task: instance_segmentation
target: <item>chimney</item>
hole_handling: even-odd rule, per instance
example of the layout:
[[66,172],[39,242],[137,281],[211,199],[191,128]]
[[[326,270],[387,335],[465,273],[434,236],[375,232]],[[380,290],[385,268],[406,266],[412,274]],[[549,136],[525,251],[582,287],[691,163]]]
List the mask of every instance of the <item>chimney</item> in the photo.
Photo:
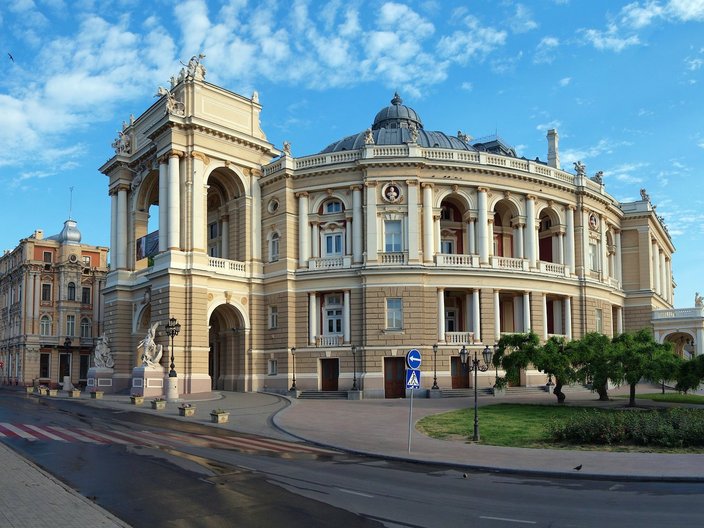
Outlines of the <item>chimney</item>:
[[43,238],[43,230],[39,229],[37,229],[36,231],[35,229],[34,238],[37,240],[42,240]]
[[558,149],[558,141],[559,137],[556,129],[551,129],[547,131],[548,149],[548,165],[555,168],[559,169],[560,165]]

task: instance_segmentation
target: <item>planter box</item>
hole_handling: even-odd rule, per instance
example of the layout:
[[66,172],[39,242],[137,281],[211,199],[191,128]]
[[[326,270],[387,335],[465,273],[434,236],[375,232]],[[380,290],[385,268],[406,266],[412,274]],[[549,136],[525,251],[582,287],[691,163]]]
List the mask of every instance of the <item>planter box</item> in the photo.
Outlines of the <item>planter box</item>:
[[213,423],[219,423],[217,424],[227,423],[229,420],[229,413],[210,413],[211,421]]
[[48,391],[48,395],[52,397],[57,397],[58,395],[58,389],[49,389]]
[[194,416],[196,409],[196,407],[192,406],[190,407],[180,407],[178,408],[180,417],[181,416],[190,417]]
[[151,408],[157,410],[164,410],[166,407],[166,401],[164,400],[161,400],[157,401],[151,401]]
[[35,392],[35,388],[33,386],[30,386],[26,387],[26,393],[29,394],[33,394]]
[[144,397],[142,396],[131,396],[130,399],[132,405],[140,406],[143,405],[144,401]]
[[94,391],[90,393],[92,399],[102,399],[104,395],[104,391]]
[[42,396],[44,396],[48,395],[49,391],[49,389],[45,389],[39,388],[38,390],[37,388],[37,393]]
[[81,391],[77,389],[75,389],[73,390],[67,391],[68,397],[71,398],[80,398]]

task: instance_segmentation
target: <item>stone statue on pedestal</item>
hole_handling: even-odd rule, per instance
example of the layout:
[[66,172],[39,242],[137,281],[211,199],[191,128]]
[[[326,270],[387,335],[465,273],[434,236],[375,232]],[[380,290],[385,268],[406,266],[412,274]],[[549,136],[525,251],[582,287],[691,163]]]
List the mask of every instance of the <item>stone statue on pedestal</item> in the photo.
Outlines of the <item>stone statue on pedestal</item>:
[[155,343],[156,330],[159,325],[158,321],[150,327],[145,337],[138,345],[138,352],[141,351],[142,366],[147,367],[156,367],[160,366],[159,363],[163,353],[163,346]]
[[109,345],[108,335],[104,334],[98,339],[94,352],[94,363],[96,367],[107,368],[114,368],[114,360]]

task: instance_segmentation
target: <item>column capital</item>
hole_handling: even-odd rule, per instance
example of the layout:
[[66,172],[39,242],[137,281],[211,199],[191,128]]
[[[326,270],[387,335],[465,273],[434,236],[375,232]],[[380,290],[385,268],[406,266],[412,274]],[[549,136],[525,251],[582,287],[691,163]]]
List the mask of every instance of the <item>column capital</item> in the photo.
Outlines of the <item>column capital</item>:
[[348,186],[350,187],[348,188],[353,191],[361,191],[363,187],[361,184],[356,184]]
[[482,193],[487,193],[491,190],[489,188],[485,187],[477,187],[477,192]]
[[208,165],[210,162],[210,158],[205,154],[201,152],[196,151],[192,151],[190,154],[191,157],[195,159],[199,159],[204,165]]
[[405,180],[406,185],[411,186],[418,186],[419,184],[418,180],[414,180],[408,179],[410,180]]
[[423,189],[428,188],[434,188],[435,184],[430,182],[424,182],[420,184]]
[[376,187],[378,186],[378,182],[374,181],[365,181],[364,184],[365,187]]
[[525,197],[526,200],[537,200],[537,196],[536,195],[528,194]]
[[307,191],[303,191],[301,192],[295,193],[295,196],[296,198],[307,197],[309,196],[309,193]]
[[566,210],[576,211],[577,208],[576,205],[570,204],[568,204],[565,206]]
[[173,157],[177,157],[182,158],[180,157],[185,157],[185,152],[175,149],[171,149],[167,154],[169,158]]

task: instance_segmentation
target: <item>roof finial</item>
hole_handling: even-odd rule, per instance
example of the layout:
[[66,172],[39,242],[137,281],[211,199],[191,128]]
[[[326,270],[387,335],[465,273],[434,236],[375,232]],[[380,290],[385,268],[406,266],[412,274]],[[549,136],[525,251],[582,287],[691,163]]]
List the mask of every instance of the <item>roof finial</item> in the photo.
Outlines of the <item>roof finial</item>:
[[391,101],[392,104],[395,105],[401,105],[403,101],[399,95],[397,91],[395,91],[394,96],[394,97]]

